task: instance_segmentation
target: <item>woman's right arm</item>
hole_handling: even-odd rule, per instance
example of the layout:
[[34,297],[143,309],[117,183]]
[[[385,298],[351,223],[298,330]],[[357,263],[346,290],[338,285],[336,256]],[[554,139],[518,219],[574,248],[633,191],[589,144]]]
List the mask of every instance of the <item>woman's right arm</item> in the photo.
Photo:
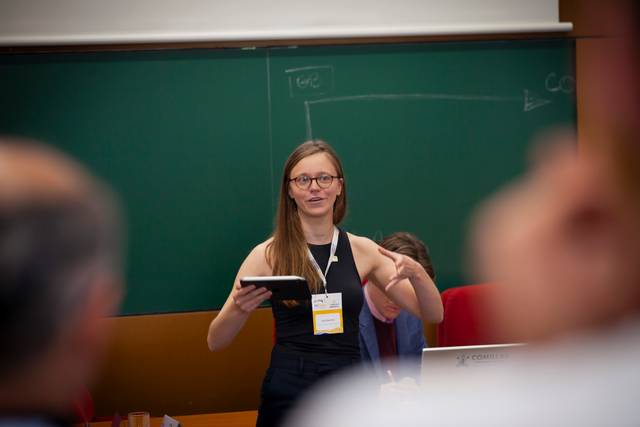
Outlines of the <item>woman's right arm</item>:
[[241,329],[252,311],[264,301],[271,297],[271,292],[263,288],[256,289],[253,285],[245,287],[240,287],[240,278],[246,276],[258,276],[271,275],[271,271],[265,259],[267,241],[255,247],[242,264],[237,274],[231,291],[222,309],[212,321],[209,328],[207,340],[208,346],[211,351],[217,351],[229,345]]

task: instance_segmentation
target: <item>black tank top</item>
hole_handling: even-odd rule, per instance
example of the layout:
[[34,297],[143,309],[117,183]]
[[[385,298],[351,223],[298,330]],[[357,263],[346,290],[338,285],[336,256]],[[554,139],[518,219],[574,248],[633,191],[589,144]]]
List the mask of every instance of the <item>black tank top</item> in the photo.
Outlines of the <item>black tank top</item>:
[[[333,334],[313,335],[313,329],[312,312],[310,302],[304,302],[290,309],[280,302],[273,300],[272,309],[276,325],[276,346],[291,353],[312,357],[324,354],[360,357],[359,340],[359,315],[364,299],[359,275],[355,263],[347,233],[340,229],[336,253],[339,262],[332,262],[327,278],[327,289],[329,293],[342,292],[344,334]],[[308,244],[309,248],[321,269],[325,271],[330,252],[330,244],[322,245],[314,245]]]

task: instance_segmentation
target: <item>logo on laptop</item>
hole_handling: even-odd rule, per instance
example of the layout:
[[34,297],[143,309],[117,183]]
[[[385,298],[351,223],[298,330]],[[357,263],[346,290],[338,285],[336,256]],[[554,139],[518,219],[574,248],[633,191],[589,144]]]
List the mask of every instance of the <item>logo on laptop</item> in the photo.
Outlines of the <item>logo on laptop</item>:
[[501,363],[507,361],[509,358],[509,354],[505,352],[488,352],[484,353],[464,354],[458,354],[456,357],[456,367],[466,367],[486,364]]
[[469,355],[461,354],[460,354],[456,356],[457,364],[456,362],[456,367],[468,367],[467,361],[470,357]]

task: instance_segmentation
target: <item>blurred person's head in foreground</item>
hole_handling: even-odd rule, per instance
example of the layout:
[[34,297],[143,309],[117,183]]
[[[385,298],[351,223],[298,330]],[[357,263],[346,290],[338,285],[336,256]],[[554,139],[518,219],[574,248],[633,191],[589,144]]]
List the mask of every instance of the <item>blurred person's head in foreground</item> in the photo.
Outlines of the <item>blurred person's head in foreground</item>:
[[120,253],[120,218],[111,192],[68,157],[35,142],[0,137],[0,415],[5,416],[28,416],[34,414],[63,418],[71,408],[73,401],[90,381],[107,340],[108,323],[105,317],[115,313],[121,298]]
[[472,238],[474,267],[482,280],[499,284],[501,288],[494,305],[487,307],[504,340],[543,340],[610,327],[627,318],[640,316],[640,157],[640,4],[630,1],[590,2],[585,12],[587,17],[596,19],[609,39],[590,41],[592,49],[584,51],[579,77],[589,82],[582,93],[586,134],[580,136],[579,144],[549,140],[538,146],[528,173],[486,203],[477,216]]

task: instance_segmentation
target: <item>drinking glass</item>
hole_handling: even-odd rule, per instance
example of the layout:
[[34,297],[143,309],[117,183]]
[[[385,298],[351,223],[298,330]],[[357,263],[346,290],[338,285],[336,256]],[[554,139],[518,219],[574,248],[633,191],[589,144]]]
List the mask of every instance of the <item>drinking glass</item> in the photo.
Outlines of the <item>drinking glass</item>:
[[149,412],[132,412],[128,414],[128,427],[150,427],[150,416]]

